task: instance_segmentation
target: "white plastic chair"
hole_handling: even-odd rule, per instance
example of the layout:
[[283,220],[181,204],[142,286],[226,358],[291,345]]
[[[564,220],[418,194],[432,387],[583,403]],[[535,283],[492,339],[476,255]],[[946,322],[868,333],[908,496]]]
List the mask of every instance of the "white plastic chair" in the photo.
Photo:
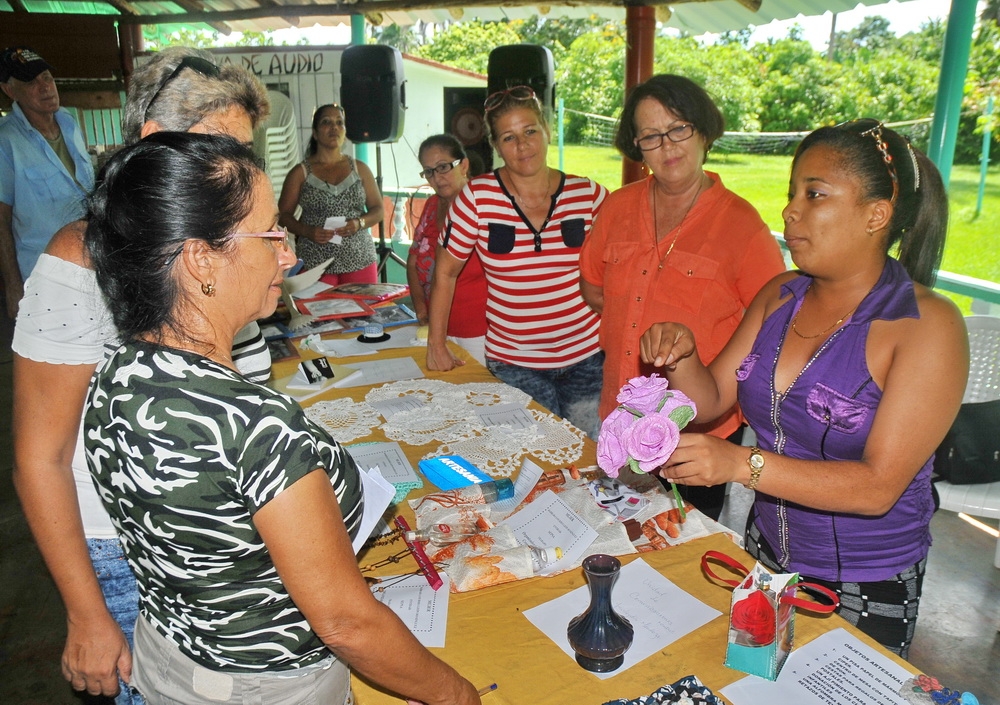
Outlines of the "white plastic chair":
[[[991,401],[1000,398],[1000,317],[974,315],[966,318],[970,347],[970,366],[969,377],[963,403]],[[939,481],[934,484],[939,494],[941,508],[983,518],[1000,519],[1000,481],[990,483],[954,485],[946,481]],[[993,565],[1000,568],[1000,538],[998,541]]]

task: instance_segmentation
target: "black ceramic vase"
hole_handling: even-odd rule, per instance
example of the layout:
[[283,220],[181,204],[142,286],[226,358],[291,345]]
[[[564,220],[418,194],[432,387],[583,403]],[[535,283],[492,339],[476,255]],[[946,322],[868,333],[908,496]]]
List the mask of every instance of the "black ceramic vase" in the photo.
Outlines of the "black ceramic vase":
[[611,593],[621,569],[621,562],[613,556],[602,554],[594,554],[583,560],[583,569],[588,581],[591,595],[590,606],[586,611],[569,622],[567,633],[569,642],[576,654],[576,660],[584,669],[594,672],[610,672],[618,669],[623,663],[625,653],[633,641],[634,630],[629,621],[615,612],[612,606]]

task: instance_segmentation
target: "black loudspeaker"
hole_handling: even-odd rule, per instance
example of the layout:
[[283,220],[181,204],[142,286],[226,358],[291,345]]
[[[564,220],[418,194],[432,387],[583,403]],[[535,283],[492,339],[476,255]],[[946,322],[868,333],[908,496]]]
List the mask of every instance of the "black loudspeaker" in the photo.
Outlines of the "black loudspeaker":
[[488,95],[519,85],[526,85],[533,89],[544,107],[547,118],[551,121],[551,112],[555,104],[554,60],[548,47],[531,44],[518,44],[498,47],[491,51],[488,61]]
[[345,110],[346,137],[354,143],[396,141],[402,136],[404,124],[405,93],[402,57],[397,49],[384,45],[355,45],[344,50],[341,57],[341,104]]
[[478,157],[482,164],[478,169],[472,168],[470,175],[492,171],[493,151],[487,137],[483,105],[487,95],[487,88],[465,87],[444,87],[444,131],[453,135],[462,143],[471,161]]

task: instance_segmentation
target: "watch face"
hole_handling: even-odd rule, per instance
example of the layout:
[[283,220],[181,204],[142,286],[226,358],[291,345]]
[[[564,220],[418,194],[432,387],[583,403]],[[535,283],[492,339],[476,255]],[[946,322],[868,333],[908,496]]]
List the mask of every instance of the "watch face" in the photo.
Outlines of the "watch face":
[[756,469],[764,467],[764,459],[762,455],[758,452],[752,452],[749,458],[749,463],[751,467]]

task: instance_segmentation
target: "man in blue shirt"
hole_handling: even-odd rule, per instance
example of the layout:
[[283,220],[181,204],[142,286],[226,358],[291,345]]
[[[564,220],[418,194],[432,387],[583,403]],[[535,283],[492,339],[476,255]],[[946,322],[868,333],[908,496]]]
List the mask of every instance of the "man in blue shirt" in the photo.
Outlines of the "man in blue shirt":
[[0,88],[14,103],[12,112],[0,124],[0,276],[3,280],[8,316],[14,318],[23,292],[23,285],[52,236],[64,225],[84,217],[85,197],[94,187],[94,172],[80,129],[69,112],[60,107],[59,97],[49,64],[30,48],[10,47],[0,52]]

